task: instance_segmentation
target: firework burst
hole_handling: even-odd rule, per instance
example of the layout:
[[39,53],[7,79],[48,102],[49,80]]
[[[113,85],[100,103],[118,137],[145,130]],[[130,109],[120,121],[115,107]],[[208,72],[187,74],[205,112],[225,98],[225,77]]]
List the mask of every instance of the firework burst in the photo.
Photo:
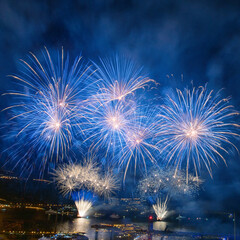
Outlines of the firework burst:
[[189,169],[193,167],[197,175],[199,174],[202,163],[206,167],[210,175],[212,176],[212,164],[216,164],[218,159],[222,159],[226,164],[226,161],[223,154],[228,152],[226,147],[228,146],[236,148],[232,141],[234,137],[238,137],[237,129],[240,126],[234,122],[234,116],[240,114],[234,110],[233,106],[229,104],[229,98],[221,98],[220,93],[214,94],[213,91],[209,91],[204,87],[200,87],[197,89],[193,88],[192,90],[186,89],[183,92],[177,89],[177,94],[172,96],[168,96],[165,104],[161,106],[159,117],[159,130],[158,135],[160,139],[158,143],[166,161],[173,164],[177,170],[185,165],[187,177]]
[[[90,81],[93,72],[89,67],[82,63],[81,57],[77,57],[72,65],[70,66],[68,54],[65,58],[63,51],[53,60],[46,48],[39,60],[32,52],[29,62],[21,60],[25,70],[19,75],[11,75],[17,82],[23,90],[12,92],[6,94],[14,96],[16,104],[8,107],[4,110],[11,110],[12,116],[10,120],[16,126],[11,134],[15,139],[16,144],[11,147],[17,153],[11,156],[18,156],[17,166],[20,162],[24,169],[29,165],[29,159],[33,159],[37,151],[42,158],[40,164],[43,170],[48,160],[57,162],[64,159],[71,145],[73,134],[75,127],[81,128],[81,122],[84,117],[81,110],[84,104],[86,96],[85,92],[90,88],[94,86],[94,81]],[[19,157],[19,151],[24,151],[23,157]],[[31,164],[37,164],[37,160],[35,162]]]
[[69,163],[58,167],[53,173],[54,177],[54,181],[56,182],[57,186],[62,194],[65,195],[71,194],[71,193],[80,189],[87,190],[93,190],[97,187],[96,182],[97,184],[100,178],[99,175],[99,169],[96,165],[91,162],[86,162],[86,161],[82,164],[77,164]]
[[125,169],[124,174],[124,181],[129,167],[133,163],[135,171],[136,172],[137,165],[143,165],[146,171],[146,160],[156,164],[155,155],[161,151],[156,144],[157,142],[157,132],[158,128],[157,119],[157,112],[155,108],[150,109],[145,106],[142,106],[132,99],[128,99],[128,101],[112,101],[106,102],[101,99],[96,100],[91,102],[86,109],[86,115],[88,119],[84,132],[87,137],[86,141],[91,142],[90,151],[95,153],[104,150],[104,157],[111,159],[110,161],[112,165],[118,165],[119,169]]
[[143,179],[139,181],[138,190],[141,196],[144,196],[148,198],[153,196],[158,197],[163,195],[167,195],[174,199],[178,199],[185,196],[192,197],[196,196],[201,188],[202,180],[190,174],[188,176],[188,182],[186,182],[186,174],[182,171],[179,170],[177,174],[175,174],[175,169],[167,168],[157,168],[155,167],[150,169]]
[[150,160],[150,162],[156,164],[156,153],[159,153],[160,150],[156,144],[156,135],[158,126],[155,121],[156,119],[156,113],[154,109],[151,110],[147,109],[146,111],[145,107],[142,107],[140,113],[135,113],[135,115],[132,119],[131,125],[129,127],[126,132],[125,139],[125,145],[120,152],[119,156],[119,165],[125,167],[125,171],[124,178],[125,179],[128,168],[131,162],[133,162],[135,171],[138,163],[139,162],[143,164],[145,171],[147,167],[146,164],[146,160]]
[[100,64],[95,64],[96,68],[98,69],[97,74],[98,78],[102,80],[97,96],[98,98],[99,96],[106,101],[113,101],[115,100],[120,101],[125,99],[128,95],[132,95],[136,90],[141,89],[148,87],[151,83],[155,83],[155,81],[147,77],[143,74],[142,69],[137,68],[136,64],[132,61],[122,57],[116,56],[115,58],[107,59],[100,59]]
[[136,109],[134,100],[127,103],[119,102],[106,102],[101,99],[96,100],[88,104],[86,108],[86,115],[88,119],[84,131],[87,137],[85,141],[87,142],[91,142],[90,151],[99,151],[99,149],[106,149],[106,157],[109,152],[114,153],[118,152],[120,148],[122,148],[125,142],[125,136],[133,120],[135,109]]
[[86,161],[82,164],[73,164],[71,163],[60,166],[53,172],[54,178],[55,183],[56,182],[57,186],[62,194],[65,195],[72,194],[73,192],[84,191],[88,191],[92,192],[97,195],[108,197],[112,193],[118,188],[117,181],[113,174],[112,174],[110,170],[103,176],[100,172],[100,168],[95,164],[91,161]]

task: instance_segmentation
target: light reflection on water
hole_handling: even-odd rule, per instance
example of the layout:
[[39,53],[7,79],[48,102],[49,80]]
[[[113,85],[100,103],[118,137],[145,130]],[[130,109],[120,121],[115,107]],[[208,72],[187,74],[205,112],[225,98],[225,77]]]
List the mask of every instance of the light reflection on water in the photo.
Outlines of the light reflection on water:
[[[101,229],[95,230],[94,228],[90,228],[92,224],[97,224],[101,222],[103,222],[97,219],[76,218],[72,221],[68,221],[57,225],[57,231],[66,232],[84,232],[87,234],[85,235],[89,237],[89,240],[113,240],[115,235],[114,230]],[[150,235],[146,234],[138,237],[137,240],[177,240],[175,239],[184,240],[188,240],[192,238],[182,237],[178,237],[162,236]],[[153,222],[153,229],[155,230],[164,231],[168,225],[168,227],[174,227],[172,226],[174,225],[167,222],[161,221],[163,222]],[[146,224],[142,223],[135,224],[139,226],[143,229],[147,229],[147,228]]]
[[[71,218],[60,215],[49,215],[44,213],[46,211],[29,209],[8,209],[5,211],[0,211],[0,230],[29,231],[43,231],[72,232],[85,232],[87,237],[91,240],[112,240],[116,239],[117,231],[109,229],[98,229],[97,231],[90,226],[102,223],[108,224],[111,223],[122,223],[120,224],[132,223],[139,228],[144,229],[148,229],[149,225],[148,221],[131,221],[130,219],[114,220],[110,220],[95,218]],[[217,232],[219,235],[219,226],[221,226],[222,230],[226,232],[229,228],[229,234],[233,228],[231,222],[228,225],[214,221],[196,225],[196,221],[194,225],[187,225],[187,223],[175,222],[173,223],[161,221],[156,221],[151,225],[151,229],[159,231],[165,231],[167,227],[168,230],[176,232],[206,232],[210,230],[214,231],[213,227],[217,228]],[[138,239],[141,240],[166,240],[164,239],[173,240],[186,240],[191,239],[188,237],[169,237],[145,235]],[[33,237],[29,237],[24,240],[36,240],[37,238]],[[9,238],[7,237],[2,238],[7,240]]]
[[71,221],[68,221],[58,224],[57,228],[56,228],[58,232],[66,232],[64,233],[71,232],[82,232],[86,233],[86,236],[89,237],[90,240],[112,240],[114,236],[114,230],[100,229],[96,230],[93,228],[91,228],[91,225],[101,223],[102,221],[96,219],[76,218]]
[[[89,237],[89,240],[113,240],[114,238],[114,230],[106,230],[102,229],[94,230],[96,229],[90,227],[93,223],[96,224],[102,222],[96,219],[77,218],[72,221],[68,221],[57,225],[57,231],[66,232],[84,232],[87,234],[85,235]],[[146,234],[141,236],[136,240],[177,240],[175,239],[184,240],[188,240],[191,238],[181,237],[177,237],[179,238],[167,236],[153,236]],[[153,229],[156,230],[163,231],[165,230],[167,226],[173,225],[166,222],[153,222]],[[147,229],[146,224],[140,224],[136,224],[144,229]]]
[[76,218],[71,221],[67,221],[63,223],[57,225],[57,231],[60,232],[83,232],[90,238],[88,239],[101,239],[106,240],[110,239],[111,235],[111,231],[99,229],[97,232],[94,228],[90,228],[93,223],[93,221],[89,219],[83,218]]
[[155,230],[164,231],[169,224],[166,223],[168,222],[161,221],[157,221],[159,222],[154,222],[153,225],[153,229]]
[[182,226],[179,226],[175,224],[169,222],[161,221],[157,221],[153,223],[153,229],[156,230],[161,231],[165,231],[166,229],[171,230],[173,230],[177,232],[187,232],[191,231],[191,232],[195,230],[189,226],[188,227],[188,228],[185,227],[181,225]]
[[90,228],[91,230],[91,221],[90,219],[82,218],[75,218],[75,219],[68,221],[62,222],[64,223],[59,223],[57,226],[57,231],[66,232],[85,232],[89,231]]

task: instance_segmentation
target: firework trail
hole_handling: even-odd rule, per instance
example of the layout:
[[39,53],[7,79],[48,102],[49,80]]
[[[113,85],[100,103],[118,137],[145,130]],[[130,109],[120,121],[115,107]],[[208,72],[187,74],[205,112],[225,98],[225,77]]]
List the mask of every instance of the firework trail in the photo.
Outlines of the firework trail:
[[111,101],[118,100],[116,101],[124,100],[129,95],[133,95],[136,90],[141,89],[148,87],[151,83],[155,83],[155,81],[149,78],[144,75],[141,68],[138,68],[134,62],[123,57],[115,56],[114,58],[106,59],[100,59],[100,64],[95,64],[96,68],[98,69],[97,74],[98,78],[102,80],[100,86],[99,84],[99,89],[98,93],[96,97],[100,97],[106,101]]
[[174,199],[178,199],[185,196],[191,197],[195,197],[198,193],[201,188],[202,180],[190,174],[188,176],[188,182],[186,182],[186,174],[182,171],[179,170],[177,174],[175,174],[175,169],[171,168],[157,168],[155,167],[150,169],[143,179],[140,180],[138,186],[138,191],[141,196],[148,198],[154,196],[158,198],[163,195],[167,195]]
[[197,177],[203,164],[205,166],[212,177],[212,164],[216,164],[218,159],[222,159],[226,164],[226,161],[223,154],[228,153],[227,148],[232,146],[233,148],[237,149],[232,141],[234,137],[238,137],[238,132],[239,125],[234,122],[234,116],[240,114],[234,110],[233,106],[229,104],[229,98],[221,98],[220,92],[214,95],[213,91],[209,91],[204,87],[200,87],[197,89],[193,88],[192,90],[186,89],[183,91],[177,90],[176,94],[167,97],[165,104],[161,106],[159,116],[159,130],[158,135],[160,139],[158,143],[165,160],[175,166],[176,171],[185,166],[187,177],[188,175],[189,169],[194,168]]
[[[82,110],[87,97],[85,93],[96,85],[92,77],[94,71],[88,66],[82,63],[81,57],[77,57],[71,66],[68,55],[64,57],[64,51],[58,54],[56,58],[52,58],[46,48],[39,60],[32,52],[29,62],[21,60],[24,70],[20,75],[12,75],[22,90],[11,92],[6,94],[13,96],[16,103],[3,110],[10,110],[12,115],[9,124],[14,124],[14,129],[10,135],[14,138],[15,144],[6,151],[10,152],[14,150],[13,158],[18,158],[16,166],[21,165],[23,170],[29,168],[38,163],[39,159],[35,155],[41,156],[40,166],[43,172],[48,161],[58,162],[59,160],[63,161],[70,148],[75,128],[81,131],[81,122],[84,118]],[[23,156],[19,156],[22,150]],[[36,159],[31,162],[30,159]]]
[[162,221],[163,220],[167,217],[169,212],[168,211],[167,207],[168,201],[168,196],[167,198],[166,196],[165,201],[160,200],[162,199],[157,199],[157,203],[155,204],[153,204],[153,208],[158,220]]

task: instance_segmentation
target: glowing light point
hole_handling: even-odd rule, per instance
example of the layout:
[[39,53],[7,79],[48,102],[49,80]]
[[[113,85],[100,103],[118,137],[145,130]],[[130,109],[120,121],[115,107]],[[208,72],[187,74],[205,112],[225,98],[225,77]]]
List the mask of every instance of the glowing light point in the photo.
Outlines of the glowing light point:
[[191,126],[186,135],[188,138],[195,139],[197,138],[199,133],[198,134],[198,130],[192,127]]
[[142,140],[136,139],[136,143],[139,144],[141,141]]
[[64,102],[60,102],[59,105],[60,107],[64,107],[65,105],[65,103]]
[[56,122],[55,124],[55,128],[58,129],[60,128],[61,124],[60,122]]
[[120,124],[119,120],[115,117],[113,117],[109,119],[109,122],[112,127],[112,128],[116,130],[120,128]]

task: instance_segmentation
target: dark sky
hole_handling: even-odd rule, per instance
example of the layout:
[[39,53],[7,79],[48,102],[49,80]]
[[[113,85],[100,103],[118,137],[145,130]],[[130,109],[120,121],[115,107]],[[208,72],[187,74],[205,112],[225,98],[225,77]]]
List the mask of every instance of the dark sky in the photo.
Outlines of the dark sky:
[[[196,86],[208,83],[211,88],[218,89],[224,88],[224,94],[232,97],[233,104],[239,111],[240,97],[239,91],[240,85],[240,5],[239,1],[214,0],[210,1],[178,0],[154,1],[148,0],[144,1],[140,0],[109,0],[105,1],[101,0],[92,1],[50,0],[0,0],[0,69],[1,93],[11,88],[11,80],[5,76],[17,72],[18,60],[26,57],[29,51],[36,53],[40,52],[45,45],[51,50],[62,46],[74,57],[82,53],[85,58],[96,60],[99,56],[103,57],[113,53],[120,53],[131,57],[140,65],[144,66],[151,76],[160,83],[159,94],[171,87],[178,87],[183,88],[193,81]],[[239,208],[240,196],[240,163],[239,154],[228,158],[228,168],[220,163],[214,173],[214,179],[207,179],[205,185],[205,191],[200,199],[185,205],[189,208],[200,209],[214,209],[218,210],[225,209],[231,211]],[[2,98],[1,107],[6,106],[7,98]],[[166,76],[173,74],[170,79]]]

